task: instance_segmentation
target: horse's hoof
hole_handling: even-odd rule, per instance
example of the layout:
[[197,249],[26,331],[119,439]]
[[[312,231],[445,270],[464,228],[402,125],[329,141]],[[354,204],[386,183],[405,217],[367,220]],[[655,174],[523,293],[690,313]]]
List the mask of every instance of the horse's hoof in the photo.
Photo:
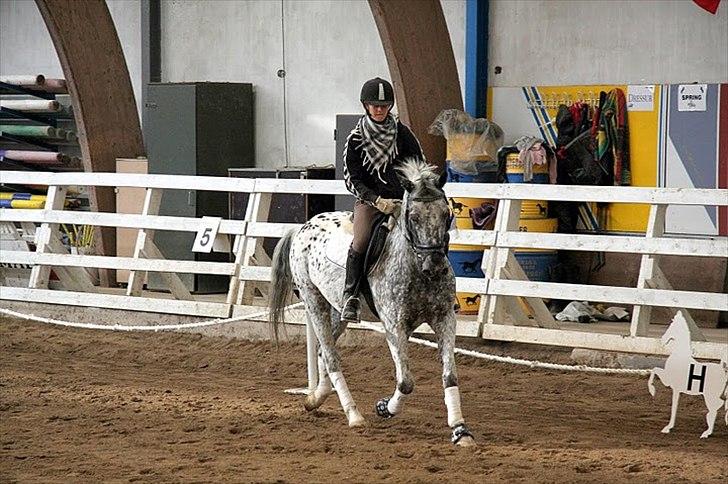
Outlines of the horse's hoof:
[[382,398],[376,403],[375,408],[376,414],[380,417],[384,419],[390,419],[396,415],[392,413],[388,410],[388,406],[389,398]]
[[470,432],[467,427],[464,423],[463,423],[453,427],[451,440],[453,444],[459,445],[464,447],[471,446],[475,445],[474,437]]
[[671,427],[670,426],[666,426],[660,431],[665,434],[666,434],[670,433],[671,429]]
[[711,434],[711,432],[707,430],[702,434],[701,434],[700,438],[703,439],[708,438]]
[[460,447],[473,447],[477,446],[477,445],[473,437],[469,436],[465,436],[467,437],[462,437],[457,443],[456,445]]
[[317,397],[315,393],[309,393],[304,400],[304,407],[308,412],[318,409],[325,401],[329,395],[329,394],[324,395]]
[[349,420],[349,427],[354,428],[358,428],[365,427],[367,424],[365,419],[360,415],[354,417]]
[[366,426],[366,421],[356,408],[349,411],[348,416],[349,427],[355,428],[356,427],[362,427]]

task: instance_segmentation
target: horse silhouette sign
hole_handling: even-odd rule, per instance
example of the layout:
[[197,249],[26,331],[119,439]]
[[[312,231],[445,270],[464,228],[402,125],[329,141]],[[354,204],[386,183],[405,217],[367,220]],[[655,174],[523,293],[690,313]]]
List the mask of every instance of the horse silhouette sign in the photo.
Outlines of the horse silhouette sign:
[[682,312],[678,312],[662,338],[662,344],[672,348],[671,354],[667,359],[663,368],[656,367],[652,369],[648,382],[648,388],[651,395],[655,396],[654,376],[657,376],[665,386],[671,387],[673,392],[670,422],[662,429],[662,433],[669,433],[675,424],[680,393],[691,395],[703,395],[708,412],[706,418],[708,428],[702,433],[701,438],[706,438],[712,434],[718,411],[723,407],[725,414],[726,425],[728,425],[728,359],[723,359],[718,363],[706,363],[695,360],[692,355],[690,330]]

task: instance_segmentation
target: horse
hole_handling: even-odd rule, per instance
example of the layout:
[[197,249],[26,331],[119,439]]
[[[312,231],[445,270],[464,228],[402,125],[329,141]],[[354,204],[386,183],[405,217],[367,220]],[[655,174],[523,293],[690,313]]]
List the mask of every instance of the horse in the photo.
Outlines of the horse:
[[720,363],[705,363],[699,362],[692,358],[690,331],[682,312],[678,312],[663,336],[661,340],[664,345],[674,345],[671,355],[667,358],[664,368],[656,367],[652,369],[648,382],[648,389],[651,395],[655,396],[654,376],[657,376],[665,386],[671,387],[673,392],[670,422],[662,429],[662,433],[669,433],[675,424],[680,393],[695,395],[703,394],[707,409],[706,420],[709,428],[702,433],[701,438],[706,438],[712,434],[718,410],[723,406],[725,413],[725,421],[728,426],[728,362],[722,359]]
[[[454,309],[455,293],[455,277],[446,257],[450,213],[443,188],[445,178],[437,175],[434,167],[420,160],[405,160],[397,171],[405,192],[398,212],[389,219],[391,230],[385,241],[379,260],[367,275],[373,303],[385,330],[385,337],[396,369],[396,387],[391,397],[379,399],[374,408],[377,416],[387,419],[402,413],[405,398],[414,391],[414,379],[411,372],[407,349],[408,338],[421,323],[428,323],[437,339],[442,365],[442,380],[452,443],[461,446],[473,446],[475,441],[462,416],[454,350],[456,322]],[[305,307],[308,325],[313,329],[319,344],[319,375],[317,388],[308,394],[304,402],[305,409],[311,411],[320,407],[335,388],[350,427],[364,426],[366,422],[358,409],[342,371],[341,359],[334,344],[346,328],[346,323],[340,320],[345,273],[343,261],[352,239],[351,212],[330,212],[314,216],[298,230],[289,231],[277,244],[272,259],[272,277],[269,318],[277,339],[279,322],[283,321],[284,309],[294,285]]]
[[473,296],[469,296],[465,298],[465,303],[467,306],[471,306],[476,304],[480,298],[481,296],[477,294]]
[[450,198],[450,204],[452,211],[458,215],[460,215],[466,206],[463,203],[455,201],[454,198]]

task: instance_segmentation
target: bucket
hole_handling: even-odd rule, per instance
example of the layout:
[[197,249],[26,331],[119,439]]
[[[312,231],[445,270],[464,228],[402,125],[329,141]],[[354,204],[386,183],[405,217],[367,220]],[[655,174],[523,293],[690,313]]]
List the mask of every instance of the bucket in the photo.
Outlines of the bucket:
[[488,171],[483,171],[476,174],[469,174],[461,172],[451,166],[451,161],[448,160],[446,164],[447,182],[458,183],[495,183],[497,180],[497,167],[493,163],[493,169]]
[[528,277],[532,281],[543,281],[547,282],[551,280],[551,275],[552,269],[557,263],[557,251],[553,250],[535,252],[531,251],[527,252],[515,251],[515,257]]
[[521,202],[520,219],[543,219],[547,217],[548,211],[548,202],[544,200],[524,200]]
[[452,133],[447,137],[446,159],[451,160],[486,161],[492,160],[486,153],[473,154],[473,147],[478,145],[479,138],[483,135],[480,133]]
[[459,314],[477,314],[480,306],[481,295],[475,293],[461,292],[456,293],[456,298],[460,308],[458,311]]

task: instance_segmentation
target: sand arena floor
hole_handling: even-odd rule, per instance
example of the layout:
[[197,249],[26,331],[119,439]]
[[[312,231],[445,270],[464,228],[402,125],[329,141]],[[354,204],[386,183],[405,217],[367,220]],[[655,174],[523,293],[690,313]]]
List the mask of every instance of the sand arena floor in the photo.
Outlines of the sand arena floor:
[[[356,401],[370,423],[365,430],[350,430],[334,396],[317,412],[306,413],[299,397],[283,394],[283,389],[305,384],[305,346],[286,343],[277,351],[268,344],[184,334],[127,334],[62,328],[3,318],[0,324],[0,482],[95,482],[103,480],[161,482],[488,482],[492,481],[591,482],[726,482],[728,478],[728,430],[720,412],[714,435],[705,441],[698,438],[705,427],[702,399],[682,396],[676,429],[669,436],[659,433],[669,417],[670,391],[659,384],[657,398],[650,398],[644,377],[608,376],[536,370],[458,357],[463,412],[480,445],[474,449],[458,449],[449,443],[436,351],[412,345],[413,365],[417,386],[402,415],[388,421],[377,420],[372,409],[375,401],[393,390],[393,367],[385,345],[342,349],[345,374]],[[533,350],[501,345],[502,353],[566,362],[564,350]]]

